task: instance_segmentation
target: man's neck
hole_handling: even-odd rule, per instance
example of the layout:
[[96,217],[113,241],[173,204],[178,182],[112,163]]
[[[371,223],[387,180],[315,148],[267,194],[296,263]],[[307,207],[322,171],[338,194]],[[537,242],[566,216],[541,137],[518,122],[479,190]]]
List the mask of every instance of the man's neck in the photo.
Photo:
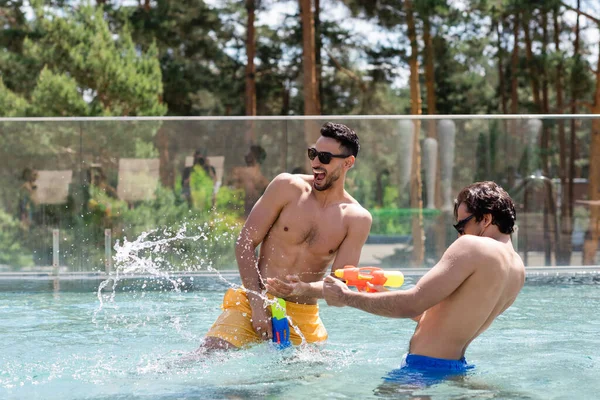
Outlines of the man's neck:
[[509,234],[507,234],[503,233],[496,229],[492,230],[488,235],[484,235],[502,243],[507,243],[511,242],[511,238]]
[[343,183],[338,185],[334,185],[328,189],[323,191],[316,190],[313,185],[312,191],[314,196],[317,201],[322,207],[326,207],[332,204],[337,203],[344,198],[344,192],[345,192]]

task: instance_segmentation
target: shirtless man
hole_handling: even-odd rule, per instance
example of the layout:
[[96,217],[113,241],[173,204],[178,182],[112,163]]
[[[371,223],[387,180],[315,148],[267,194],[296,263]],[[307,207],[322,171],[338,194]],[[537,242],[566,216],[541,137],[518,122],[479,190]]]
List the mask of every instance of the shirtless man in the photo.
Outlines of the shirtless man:
[[244,192],[244,216],[247,217],[250,213],[253,207],[257,201],[262,195],[269,183],[268,179],[261,173],[261,166],[266,156],[264,149],[260,146],[256,145],[252,145],[245,157],[246,166],[233,168],[228,184],[237,189],[242,189]]
[[490,181],[475,183],[462,189],[455,201],[454,214],[458,222],[454,226],[460,236],[446,251],[439,262],[418,281],[410,290],[373,293],[353,292],[346,285],[330,276],[325,279],[324,296],[329,305],[340,306],[347,305],[378,315],[396,318],[413,318],[418,324],[410,342],[409,352],[404,359],[399,372],[433,370],[438,374],[445,372],[451,375],[469,368],[464,357],[468,345],[492,324],[494,319],[503,312],[514,302],[524,283],[525,273],[523,262],[513,248],[510,235],[513,231],[516,216],[513,202],[507,193],[495,183]]
[[[311,161],[313,175],[279,174],[269,185],[250,213],[236,243],[236,256],[244,289],[228,290],[223,301],[223,312],[210,329],[203,345],[204,349],[223,349],[244,347],[252,343],[272,339],[270,315],[263,297],[268,284],[270,294],[286,299],[286,312],[292,323],[300,329],[307,342],[319,342],[327,339],[327,333],[319,317],[317,299],[322,298],[323,278],[330,263],[335,270],[348,264],[357,265],[361,250],[368,236],[372,220],[370,214],[343,189],[347,171],[353,166],[360,147],[357,134],[343,124],[326,123],[321,129],[321,136],[313,147],[308,149],[308,156]],[[291,328],[290,339],[293,344],[301,344],[301,337]],[[260,253],[257,260],[255,250],[260,243]]]

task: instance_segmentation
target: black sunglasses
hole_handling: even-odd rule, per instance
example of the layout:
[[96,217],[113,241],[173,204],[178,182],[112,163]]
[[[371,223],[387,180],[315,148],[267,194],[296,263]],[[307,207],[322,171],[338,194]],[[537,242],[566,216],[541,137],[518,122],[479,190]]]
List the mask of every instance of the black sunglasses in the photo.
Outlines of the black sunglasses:
[[464,228],[465,226],[468,222],[470,220],[476,215],[473,214],[459,221],[455,224],[452,226],[455,228],[459,235],[463,235],[464,233]]
[[308,156],[311,161],[318,157],[319,161],[324,164],[328,164],[330,163],[332,158],[346,158],[350,156],[351,155],[339,154],[336,155],[329,152],[320,152],[318,151],[314,148],[308,148]]

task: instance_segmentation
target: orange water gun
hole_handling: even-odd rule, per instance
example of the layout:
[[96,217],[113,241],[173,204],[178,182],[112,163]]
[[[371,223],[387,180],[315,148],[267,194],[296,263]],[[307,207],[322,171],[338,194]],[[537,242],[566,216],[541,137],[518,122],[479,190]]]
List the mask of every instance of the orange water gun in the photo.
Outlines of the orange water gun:
[[355,286],[360,291],[374,292],[374,290],[370,289],[367,283],[371,283],[373,285],[382,285],[388,287],[400,287],[404,282],[404,276],[402,272],[398,271],[384,271],[383,269],[376,267],[356,267],[351,265],[347,265],[343,269],[339,269],[334,271],[335,276],[344,280],[348,286]]

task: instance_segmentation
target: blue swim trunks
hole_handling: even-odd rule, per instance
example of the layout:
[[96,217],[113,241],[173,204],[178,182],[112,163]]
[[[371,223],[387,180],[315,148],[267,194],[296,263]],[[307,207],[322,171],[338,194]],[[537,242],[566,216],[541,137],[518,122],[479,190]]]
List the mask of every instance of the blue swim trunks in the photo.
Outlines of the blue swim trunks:
[[392,371],[384,378],[385,382],[397,384],[404,384],[413,386],[424,387],[439,383],[449,378],[466,374],[469,370],[474,368],[474,365],[468,364],[464,357],[458,360],[453,360],[436,358],[412,354],[406,354],[403,358],[400,368]]

